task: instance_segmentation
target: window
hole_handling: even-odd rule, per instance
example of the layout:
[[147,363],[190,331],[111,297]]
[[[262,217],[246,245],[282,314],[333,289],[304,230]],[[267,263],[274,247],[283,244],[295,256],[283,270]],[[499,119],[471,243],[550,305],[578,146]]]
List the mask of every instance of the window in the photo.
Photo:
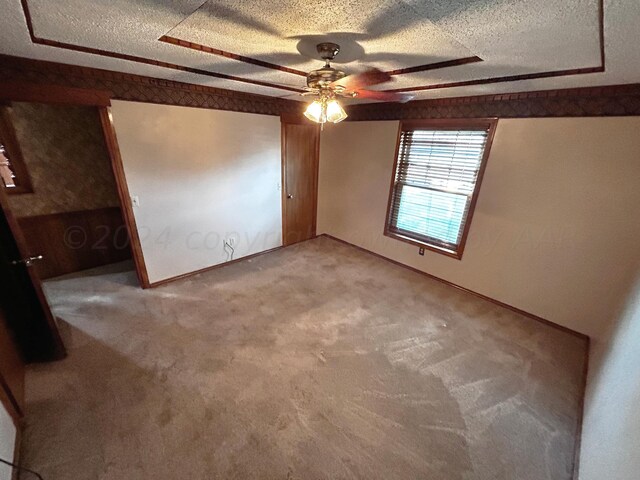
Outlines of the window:
[[16,188],[15,175],[10,162],[4,145],[0,142],[0,176],[6,188]]
[[389,201],[385,235],[457,258],[461,258],[497,120],[418,121],[401,123]]
[[11,119],[11,110],[9,106],[0,105],[0,178],[4,187],[8,193],[28,193],[33,192],[30,180],[15,133]]

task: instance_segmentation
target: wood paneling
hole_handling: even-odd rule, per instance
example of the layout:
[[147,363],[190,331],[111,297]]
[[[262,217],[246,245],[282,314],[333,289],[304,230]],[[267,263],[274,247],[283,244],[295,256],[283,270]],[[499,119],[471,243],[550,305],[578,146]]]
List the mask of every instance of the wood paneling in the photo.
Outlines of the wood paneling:
[[29,83],[8,81],[0,83],[0,100],[39,103],[73,105],[96,106],[106,106],[110,105],[111,92],[104,90],[91,90],[50,85],[45,89],[38,85],[28,84]]
[[30,255],[43,255],[44,259],[34,263],[33,267],[42,280],[57,276],[124,260],[131,258],[128,236],[119,207],[110,207],[101,209],[61,213],[19,218],[18,222],[24,234]]
[[313,238],[316,232],[317,197],[318,183],[319,145],[320,132],[317,124],[291,123],[291,119],[283,118],[282,129],[283,181],[283,244],[288,245]]

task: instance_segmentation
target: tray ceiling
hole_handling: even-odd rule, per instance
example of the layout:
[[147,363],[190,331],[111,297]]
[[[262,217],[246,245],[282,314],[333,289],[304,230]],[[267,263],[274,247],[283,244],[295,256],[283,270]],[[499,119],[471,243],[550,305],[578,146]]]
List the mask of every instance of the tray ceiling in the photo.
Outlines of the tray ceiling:
[[635,47],[635,26],[640,20],[640,2],[604,0],[401,0],[345,2],[339,1],[311,2],[254,0],[217,1],[187,0],[3,0],[3,15],[0,19],[1,53],[115,70],[273,96],[289,96],[305,84],[303,73],[322,65],[315,57],[314,45],[322,40],[337,42],[343,47],[335,62],[350,74],[371,66],[393,72],[394,81],[379,88],[414,92],[417,98],[428,98],[638,82],[640,78],[640,55]]

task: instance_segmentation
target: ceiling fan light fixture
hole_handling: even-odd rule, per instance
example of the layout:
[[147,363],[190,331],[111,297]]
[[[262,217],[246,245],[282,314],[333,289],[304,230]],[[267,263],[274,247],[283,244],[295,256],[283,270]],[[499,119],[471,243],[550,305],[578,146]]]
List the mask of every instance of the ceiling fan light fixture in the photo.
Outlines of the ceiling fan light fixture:
[[309,105],[304,113],[305,117],[317,123],[323,124],[327,122],[337,123],[347,118],[347,114],[339,103],[335,98],[328,99],[324,97],[317,99]]
[[333,99],[327,103],[326,108],[326,117],[327,121],[334,123],[338,123],[342,121],[347,118],[347,114],[337,100]]
[[309,72],[306,77],[307,85],[301,95],[306,96],[312,95],[318,97],[307,108],[303,115],[312,121],[321,124],[321,129],[325,122],[338,123],[346,119],[348,115],[336,98],[354,98],[358,97],[387,102],[407,102],[413,97],[391,90],[387,91],[371,90],[366,88],[393,80],[390,72],[385,72],[376,68],[370,68],[365,71],[347,76],[345,72],[331,66],[331,62],[340,51],[340,45],[329,42],[323,42],[316,46],[319,55],[326,62],[323,67]]
[[304,113],[305,117],[317,123],[326,123],[326,107],[323,102],[319,98],[310,104],[309,105]]

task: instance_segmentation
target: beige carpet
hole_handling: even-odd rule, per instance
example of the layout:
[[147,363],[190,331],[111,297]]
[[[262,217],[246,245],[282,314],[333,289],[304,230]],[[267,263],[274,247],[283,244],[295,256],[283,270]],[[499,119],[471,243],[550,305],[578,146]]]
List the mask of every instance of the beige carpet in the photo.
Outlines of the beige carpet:
[[56,314],[62,319],[71,356],[62,362],[32,367],[27,374],[27,414],[22,451],[23,464],[41,472],[47,480],[114,479],[283,479],[567,480],[571,478],[586,345],[584,341],[327,238],[320,238],[156,289],[143,291],[135,287],[134,274],[122,266],[102,268],[46,283],[46,290]]

